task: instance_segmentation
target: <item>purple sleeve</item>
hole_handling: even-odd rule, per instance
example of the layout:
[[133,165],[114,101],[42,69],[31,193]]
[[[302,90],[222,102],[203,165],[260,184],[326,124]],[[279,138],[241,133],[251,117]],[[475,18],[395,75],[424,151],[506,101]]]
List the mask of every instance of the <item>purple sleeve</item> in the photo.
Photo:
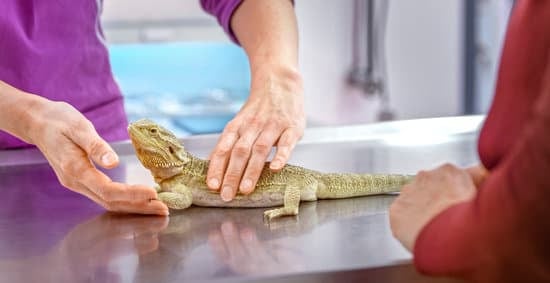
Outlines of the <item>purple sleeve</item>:
[[235,35],[231,28],[230,24],[231,18],[234,12],[240,4],[241,4],[242,0],[201,0],[200,2],[203,9],[207,12],[217,17],[219,23],[225,31],[229,36],[233,42],[239,44],[238,40]]

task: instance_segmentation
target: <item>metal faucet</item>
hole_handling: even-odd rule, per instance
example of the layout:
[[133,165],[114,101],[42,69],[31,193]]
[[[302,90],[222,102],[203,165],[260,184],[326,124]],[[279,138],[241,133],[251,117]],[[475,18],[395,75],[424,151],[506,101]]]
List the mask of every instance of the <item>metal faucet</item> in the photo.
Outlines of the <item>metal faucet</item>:
[[353,27],[353,36],[352,65],[348,77],[348,83],[352,86],[362,89],[363,93],[368,96],[378,95],[381,100],[381,110],[378,116],[378,120],[393,120],[393,114],[389,107],[388,83],[386,62],[385,37],[389,5],[389,0],[355,0],[354,6]]

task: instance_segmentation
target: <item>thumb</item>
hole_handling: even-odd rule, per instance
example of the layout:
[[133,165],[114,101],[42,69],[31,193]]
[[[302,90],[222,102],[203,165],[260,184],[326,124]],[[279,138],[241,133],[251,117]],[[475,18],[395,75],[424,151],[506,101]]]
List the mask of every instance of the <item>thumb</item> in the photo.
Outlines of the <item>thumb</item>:
[[69,132],[69,136],[78,146],[82,148],[91,159],[97,164],[107,169],[113,168],[117,166],[119,162],[118,156],[108,143],[100,137],[91,123],[92,122],[87,121],[86,126],[74,130]]
[[480,164],[480,165],[473,166],[466,168],[466,172],[470,175],[477,189],[481,185],[489,173],[485,168],[484,166]]

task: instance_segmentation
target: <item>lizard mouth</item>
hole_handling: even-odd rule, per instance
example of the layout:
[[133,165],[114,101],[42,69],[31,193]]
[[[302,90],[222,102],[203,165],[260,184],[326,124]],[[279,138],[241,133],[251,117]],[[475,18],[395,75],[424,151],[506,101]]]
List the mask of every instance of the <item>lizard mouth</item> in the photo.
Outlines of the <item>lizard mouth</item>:
[[131,140],[134,142],[140,134],[138,129],[132,125],[129,125],[127,129]]
[[142,151],[144,147],[147,147],[147,142],[149,139],[146,135],[141,132],[138,128],[131,125],[128,128],[128,133],[131,141],[136,151]]

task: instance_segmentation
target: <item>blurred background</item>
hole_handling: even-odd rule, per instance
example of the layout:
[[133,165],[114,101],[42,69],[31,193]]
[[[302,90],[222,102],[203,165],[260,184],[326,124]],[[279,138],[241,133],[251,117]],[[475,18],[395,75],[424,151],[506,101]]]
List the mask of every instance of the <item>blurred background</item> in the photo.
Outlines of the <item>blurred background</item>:
[[[380,121],[486,113],[491,103],[502,42],[513,0],[316,0],[296,0],[295,5],[300,34],[300,66],[304,81],[306,114],[309,126],[356,124]],[[196,134],[221,132],[226,122],[234,116],[248,96],[250,77],[247,59],[242,49],[231,42],[213,17],[203,12],[198,1],[166,0],[105,0],[103,9],[102,24],[109,46],[112,65],[115,76],[125,96],[126,108],[130,121],[145,117],[157,120],[181,136]]]

